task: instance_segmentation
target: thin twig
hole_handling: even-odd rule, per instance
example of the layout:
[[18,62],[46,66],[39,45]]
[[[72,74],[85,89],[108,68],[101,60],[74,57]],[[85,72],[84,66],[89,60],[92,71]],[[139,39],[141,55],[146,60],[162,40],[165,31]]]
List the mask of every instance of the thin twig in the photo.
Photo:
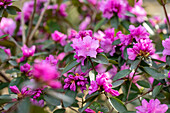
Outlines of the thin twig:
[[170,23],[166,9],[165,5],[164,0],[160,0],[162,1],[162,4],[166,18],[167,22],[168,30],[170,34]]
[[90,57],[88,58],[91,64],[94,71],[95,71],[95,68],[93,63]]
[[71,107],[69,107],[70,109],[78,113],[80,113],[80,112]]
[[0,76],[3,78],[8,82],[10,82],[10,79],[7,77],[1,72],[0,71]]
[[145,93],[129,101],[125,103],[125,105],[132,102],[137,99],[153,91],[153,87],[152,89]]
[[128,92],[125,104],[125,106],[128,100],[131,88],[134,76],[135,76],[135,72],[136,73],[139,66],[141,62],[143,57],[140,59],[140,61],[137,66],[132,77],[128,91]]
[[31,16],[31,18],[29,24],[27,36],[26,40],[26,44],[28,44],[30,34],[32,30],[32,28],[35,12],[36,14],[36,10],[37,0],[34,0],[34,7],[33,12]]
[[[23,10],[22,9],[21,15],[21,19],[22,33],[22,44],[24,45],[26,41],[25,31],[25,27],[24,14]],[[21,0],[21,1],[20,4],[21,2],[21,7],[23,7],[23,1]]]
[[48,0],[46,4],[46,5],[43,10],[37,23],[35,27],[31,33],[31,34],[28,40],[31,41],[34,35],[40,24],[44,15],[47,8],[50,2],[50,0]]

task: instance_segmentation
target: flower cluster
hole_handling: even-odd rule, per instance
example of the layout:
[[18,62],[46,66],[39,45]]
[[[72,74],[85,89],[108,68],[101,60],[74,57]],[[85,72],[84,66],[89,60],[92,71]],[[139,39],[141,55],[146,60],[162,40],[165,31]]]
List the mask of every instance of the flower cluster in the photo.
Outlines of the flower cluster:
[[7,7],[7,6],[11,6],[12,4],[12,0],[1,0],[0,3],[0,7],[8,8]]
[[49,59],[49,56],[47,59],[48,61],[44,61],[37,63],[34,64],[33,67],[32,71],[31,71],[34,78],[41,83],[43,83],[50,86],[50,87],[55,88],[61,88],[61,83],[57,80],[55,79],[59,78],[59,73],[56,68],[56,65],[50,63],[53,61],[49,62],[48,63]]
[[77,73],[76,72],[75,76],[71,75],[67,75],[69,76],[64,80],[65,83],[64,88],[65,90],[69,88],[71,89],[69,90],[76,91],[76,85],[80,87],[80,88],[83,93],[83,90],[86,90],[86,84],[88,84],[87,78],[84,77],[84,73],[79,74]]
[[119,92],[115,90],[112,89],[111,79],[110,78],[107,74],[103,73],[104,74],[98,74],[96,77],[96,81],[91,81],[91,84],[89,88],[90,92],[89,90],[89,94],[91,94],[99,90],[99,91],[103,91],[103,90],[108,93],[109,93],[113,96],[119,96]]
[[24,65],[20,67],[20,71],[24,73],[28,73],[31,67],[30,64],[27,63],[25,64]]
[[66,41],[67,35],[64,34],[58,31],[55,31],[55,32],[51,34],[53,40],[60,43],[62,46],[66,45]]
[[162,41],[162,44],[164,48],[163,53],[163,55],[170,55],[170,37]]
[[164,113],[168,110],[168,106],[165,104],[160,104],[160,101],[157,99],[153,100],[155,99],[151,99],[149,102],[149,104],[144,98],[142,101],[142,106],[139,106],[135,108],[138,110],[137,113]]

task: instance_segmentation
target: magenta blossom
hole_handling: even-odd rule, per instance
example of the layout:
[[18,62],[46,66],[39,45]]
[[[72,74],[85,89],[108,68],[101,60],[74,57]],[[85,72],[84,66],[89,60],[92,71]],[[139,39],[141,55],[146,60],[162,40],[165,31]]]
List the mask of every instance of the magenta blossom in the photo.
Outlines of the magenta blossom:
[[7,57],[11,57],[11,53],[10,49],[4,49],[4,52],[9,56]]
[[84,21],[80,24],[79,29],[81,30],[85,30],[90,23],[91,22],[91,18],[88,16],[87,16]]
[[59,76],[59,72],[57,71],[56,66],[52,65],[49,63],[37,63],[39,64],[34,64],[32,72],[33,77],[38,81],[43,82],[43,83],[48,85],[52,87],[53,88],[61,88],[61,83],[57,80],[56,80]]
[[149,35],[149,34],[146,29],[142,26],[140,24],[140,26],[135,28],[135,26],[131,25],[130,24],[129,29],[130,33],[133,38],[137,41],[141,39],[145,39],[150,37],[148,37]]
[[93,110],[88,108],[88,109],[85,110],[86,113],[97,113]]
[[27,63],[25,64],[24,65],[20,67],[20,71],[24,73],[27,73],[30,69],[30,64]]
[[66,17],[68,15],[66,11],[67,5],[63,3],[63,4],[60,5],[59,10],[59,14],[64,17]]
[[55,31],[55,32],[51,34],[53,40],[60,43],[62,46],[66,45],[66,41],[67,35],[64,34],[58,31]]
[[79,57],[81,56],[86,58],[88,56],[95,58],[96,58],[97,52],[97,48],[99,48],[99,41],[92,38],[93,37],[87,36],[82,39],[80,37],[79,39],[75,39],[73,40],[73,44],[71,45],[75,50],[78,57]]
[[7,34],[11,35],[12,36],[15,30],[16,26],[16,23],[12,20],[14,19],[8,18],[3,17],[0,23],[0,36]]
[[153,44],[150,42],[153,42],[149,39],[143,39],[139,40],[139,42],[133,44],[133,48],[129,48],[127,49],[128,57],[130,60],[136,60],[134,59],[138,56],[148,57],[149,55],[153,55],[155,51],[154,47],[153,49]]
[[112,89],[112,86],[110,77],[105,73],[101,74],[98,74],[96,77],[96,81],[91,81],[91,84],[89,88],[89,94],[91,94],[99,90],[103,90],[108,93],[109,93],[113,96],[119,96],[120,95],[118,91]]
[[44,63],[50,63],[52,65],[56,66],[58,62],[58,60],[54,58],[54,56],[53,55],[49,55],[49,57],[45,57],[47,58],[41,62]]
[[124,18],[124,15],[126,11],[126,6],[127,4],[123,1],[125,0],[106,0],[104,1],[105,0],[101,1],[100,5],[100,9],[103,13],[103,17],[107,18],[108,19],[109,19],[115,15],[115,12],[117,14],[119,18]]
[[39,100],[39,101],[31,98],[30,100],[32,104],[40,107],[44,107],[44,100],[40,99],[42,100]]
[[84,91],[82,90],[86,90],[86,84],[88,83],[87,78],[84,77],[84,73],[80,74],[80,76],[77,72],[75,75],[76,76],[71,75],[67,75],[69,76],[64,80],[65,84],[64,87],[65,90],[69,88],[71,89],[69,90],[75,91],[76,90],[76,86],[79,86],[82,92]]
[[161,104],[159,100],[157,99],[153,100],[155,99],[151,99],[149,102],[149,104],[144,98],[142,101],[142,106],[139,106],[135,108],[138,110],[137,113],[164,113],[168,110],[168,106],[165,104]]
[[30,48],[28,48],[25,44],[21,49],[23,53],[24,58],[25,57],[28,57],[33,56],[35,52],[36,46],[34,45]]
[[170,55],[170,37],[162,41],[162,44],[164,48],[163,53],[163,55]]
[[11,6],[12,4],[12,0],[1,0],[0,3],[0,7],[8,8],[7,7],[7,6]]

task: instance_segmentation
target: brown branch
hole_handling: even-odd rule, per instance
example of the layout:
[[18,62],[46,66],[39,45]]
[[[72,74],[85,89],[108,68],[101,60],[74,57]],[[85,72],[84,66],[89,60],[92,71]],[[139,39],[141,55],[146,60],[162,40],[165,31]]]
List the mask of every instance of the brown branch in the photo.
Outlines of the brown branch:
[[80,112],[71,107],[69,107],[70,109],[78,113],[80,113]]
[[36,10],[37,0],[34,0],[34,7],[33,12],[31,16],[31,18],[29,24],[27,36],[26,41],[27,46],[28,45],[29,37],[31,33],[32,29],[33,22],[34,16],[36,12]]
[[10,82],[10,79],[7,77],[1,72],[0,71],[0,76],[3,78],[8,82]]
[[88,58],[91,64],[94,71],[95,71],[95,68],[93,63],[90,57]]
[[170,32],[170,23],[167,12],[165,5],[166,5],[164,2],[164,0],[161,0],[162,2],[163,9],[166,17],[168,29],[169,34]]
[[[24,25],[25,27],[24,14],[23,10],[22,9],[21,15],[21,19],[22,33],[22,44],[24,45],[26,41],[25,30]],[[21,0],[20,5],[21,3],[21,8],[23,5],[23,1]]]
[[35,27],[31,33],[31,34],[28,40],[31,41],[33,37],[39,26],[42,20],[46,10],[50,2],[50,0],[48,0],[43,10],[37,23]]

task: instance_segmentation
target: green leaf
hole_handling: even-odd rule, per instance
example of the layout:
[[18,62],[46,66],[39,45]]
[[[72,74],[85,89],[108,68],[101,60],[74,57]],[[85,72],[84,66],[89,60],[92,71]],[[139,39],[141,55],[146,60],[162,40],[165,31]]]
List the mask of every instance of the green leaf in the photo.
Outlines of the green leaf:
[[[31,106],[30,112],[28,113],[49,113],[42,108],[43,107],[35,106]],[[23,113],[23,111],[21,112]],[[24,111],[24,113],[25,113],[25,112]]]
[[119,86],[123,83],[124,83],[124,80],[119,80],[112,83],[112,88],[115,88]]
[[111,64],[117,65],[119,63],[114,60],[109,59],[109,63],[113,63]]
[[61,104],[60,100],[57,99],[49,95],[44,95],[44,100],[49,104],[55,106],[59,106]]
[[163,87],[164,86],[161,85],[157,86],[153,89],[152,95],[155,99],[156,97],[160,92]]
[[5,53],[3,49],[0,49],[0,60],[1,62],[5,62],[6,60],[7,58],[8,60],[8,55]]
[[64,48],[64,52],[66,52],[66,53],[74,50],[71,45],[73,43],[71,42],[67,44]]
[[110,21],[111,22],[111,26],[116,29],[117,29],[120,23],[119,20],[118,16],[116,15],[117,16],[113,16]]
[[20,73],[20,70],[13,68],[14,69],[6,70],[5,73],[9,74],[16,73]]
[[87,96],[85,97],[86,101],[85,99],[84,103],[92,99],[92,98],[100,95],[101,94],[97,91],[98,92],[95,92],[89,95],[88,93]]
[[114,81],[119,79],[125,77],[131,73],[131,70],[127,69],[120,71],[115,75],[113,79]]
[[0,17],[2,17],[4,12],[4,9],[0,8]]
[[122,113],[128,110],[126,108],[125,106],[122,102],[122,101],[115,97],[113,97],[109,99],[109,101],[112,107],[118,111],[118,112]]
[[17,66],[19,64],[14,60],[9,60],[8,62],[13,66]]
[[116,40],[111,44],[113,45],[117,45],[121,43],[120,39]]
[[130,17],[134,17],[136,16],[132,13],[127,11],[125,15]]
[[170,55],[166,56],[166,62],[170,67],[170,56],[168,56]]
[[152,68],[148,67],[144,67],[143,69],[150,75],[154,78],[157,79],[164,79],[166,77],[164,75],[160,73],[156,70]]
[[65,102],[65,100],[63,103],[65,108],[66,107],[71,106],[75,101],[75,100],[77,93],[76,91],[67,90],[65,94],[65,95],[70,97],[70,99],[71,97],[73,101],[68,103],[69,102]]
[[123,20],[122,22],[121,20],[121,25],[129,32],[130,32],[129,29],[130,24],[127,20]]
[[64,109],[58,109],[53,112],[54,113],[65,113],[66,110]]
[[10,34],[7,34],[0,36],[0,39],[2,39],[8,36]]
[[54,34],[55,29],[56,30],[60,31],[60,27],[57,22],[52,20],[48,20],[47,23],[48,28],[52,34],[53,32]]
[[150,84],[147,82],[143,80],[139,80],[141,81],[137,81],[137,84],[141,86],[146,88],[150,88]]
[[11,99],[16,99],[17,97],[17,95],[13,94],[11,95],[1,95],[0,98],[0,105],[4,104],[8,102],[11,102],[13,100]]
[[140,60],[135,60],[131,65],[131,70],[136,69],[138,64],[140,63]]
[[101,54],[98,54],[95,59],[94,57],[92,60],[93,61],[97,63],[104,64],[108,64],[109,63],[108,59],[105,55]]
[[67,64],[62,73],[63,74],[70,70],[74,67],[80,63],[76,61],[76,59],[72,61]]
[[21,9],[17,8],[19,7],[13,6],[9,6],[7,7],[12,7],[14,9],[18,12],[21,12]]
[[6,9],[7,12],[12,15],[16,15],[17,13],[16,14],[16,9],[14,7],[10,6],[9,5]]
[[94,28],[94,32],[96,32],[100,27],[108,22],[108,19],[104,18],[101,20],[100,20]]
[[49,54],[46,52],[38,52],[40,53],[36,53],[32,56],[36,57],[35,56],[45,55]]
[[[21,100],[18,106],[17,113],[23,113],[24,110],[24,113],[31,113],[30,110],[30,102],[29,98],[24,98],[26,99]],[[38,111],[37,110],[37,112],[38,112]]]

